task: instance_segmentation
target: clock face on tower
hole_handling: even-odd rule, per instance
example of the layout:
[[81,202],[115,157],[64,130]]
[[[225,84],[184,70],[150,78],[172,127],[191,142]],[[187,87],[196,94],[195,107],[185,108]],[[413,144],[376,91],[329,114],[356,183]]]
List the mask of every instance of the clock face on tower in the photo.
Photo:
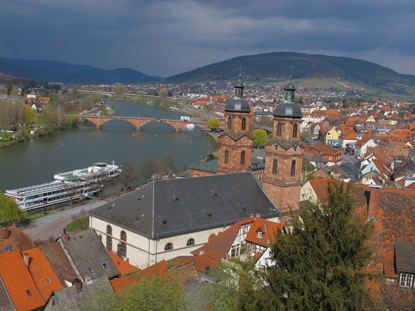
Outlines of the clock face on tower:
[[275,143],[273,146],[274,150],[278,151],[279,150],[279,146],[278,143]]

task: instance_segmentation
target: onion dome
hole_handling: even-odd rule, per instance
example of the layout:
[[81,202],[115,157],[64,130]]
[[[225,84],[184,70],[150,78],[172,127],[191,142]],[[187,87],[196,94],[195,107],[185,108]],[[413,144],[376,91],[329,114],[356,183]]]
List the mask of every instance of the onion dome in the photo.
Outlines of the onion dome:
[[285,91],[284,98],[284,103],[280,104],[274,111],[273,115],[276,117],[302,118],[302,113],[300,107],[296,104],[292,102],[294,98],[294,94],[296,89],[295,85],[292,83],[292,79],[290,76],[290,82],[285,85],[284,90]]
[[234,85],[235,91],[235,93],[232,99],[228,101],[228,102],[225,107],[225,112],[236,112],[249,113],[251,112],[251,108],[249,104],[246,100],[243,99],[243,95],[244,83],[241,82],[241,74],[239,77],[239,81]]

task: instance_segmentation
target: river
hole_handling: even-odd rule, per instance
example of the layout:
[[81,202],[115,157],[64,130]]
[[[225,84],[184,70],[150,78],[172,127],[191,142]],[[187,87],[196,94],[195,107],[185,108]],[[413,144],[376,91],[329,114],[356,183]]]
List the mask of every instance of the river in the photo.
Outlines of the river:
[[[176,164],[180,172],[185,167],[189,168],[193,162],[198,162],[213,150],[213,144],[208,135],[201,130],[176,132],[168,125],[160,122],[148,124],[142,127],[141,131],[136,131],[134,126],[123,120],[114,120],[106,123],[98,130],[90,121],[73,128],[57,131],[48,137],[42,137],[38,138],[0,149],[0,187],[1,191],[52,181],[55,173],[87,167],[96,162],[103,162],[121,164],[126,161],[137,164],[146,157],[151,156],[160,159],[169,153],[173,155]],[[115,111],[113,116],[134,116],[167,119],[179,119],[181,113],[167,111],[150,106],[130,102],[112,101]]]

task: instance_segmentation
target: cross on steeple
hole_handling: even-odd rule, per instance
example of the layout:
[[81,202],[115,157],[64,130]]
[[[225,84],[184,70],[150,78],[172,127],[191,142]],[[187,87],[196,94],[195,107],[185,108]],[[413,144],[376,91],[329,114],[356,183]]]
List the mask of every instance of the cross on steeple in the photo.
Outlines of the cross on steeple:
[[292,81],[293,75],[293,68],[294,68],[292,64],[290,67],[290,78],[289,76],[290,81]]

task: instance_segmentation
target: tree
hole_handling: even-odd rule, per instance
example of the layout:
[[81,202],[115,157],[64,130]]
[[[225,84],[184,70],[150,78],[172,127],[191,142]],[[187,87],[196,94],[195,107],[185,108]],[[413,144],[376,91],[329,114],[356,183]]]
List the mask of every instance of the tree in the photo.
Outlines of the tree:
[[136,167],[130,162],[125,160],[122,164],[122,171],[118,178],[123,185],[124,187],[128,187],[131,183],[139,179],[139,175],[136,171]]
[[169,107],[170,102],[168,98],[168,95],[169,93],[167,89],[160,89],[158,93],[159,99],[154,101],[155,105],[156,106],[161,108],[166,109]]
[[9,90],[9,95],[17,96],[19,93],[19,89],[16,85],[12,85]]
[[218,119],[216,118],[211,118],[208,122],[208,128],[212,130],[216,130],[220,128],[220,124]]
[[145,96],[145,92],[143,91],[138,91],[136,92],[137,98],[136,96],[137,103],[141,104],[145,104],[146,103]]
[[34,110],[29,106],[25,106],[25,122],[26,124],[30,124],[33,123],[35,114]]
[[159,161],[159,172],[162,174],[167,175],[165,174],[177,173],[178,169],[175,163],[173,155],[169,153],[168,155],[167,153],[161,161]]
[[146,277],[142,277],[136,282],[129,286],[120,293],[119,297],[122,302],[122,309],[125,310],[139,311],[165,310],[172,311],[184,309],[183,301],[181,295],[181,287],[179,282],[168,277],[154,276],[150,278]]
[[362,218],[357,215],[354,204],[352,184],[329,182],[327,203],[322,205],[310,205],[301,215],[301,221],[298,216],[293,216],[290,230],[285,234],[279,233],[271,247],[272,257],[276,265],[267,269],[265,277],[267,286],[261,289],[267,293],[264,297],[269,297],[263,304],[274,310],[364,310],[367,303],[371,303],[371,298],[366,285],[367,277],[373,276],[364,270],[372,255],[372,251],[367,242],[374,228]]
[[117,82],[117,83],[114,84],[113,87],[116,99],[117,98],[122,98],[123,94],[124,96],[125,90],[125,86],[122,84]]
[[147,179],[147,182],[155,172],[157,172],[158,167],[157,162],[157,160],[153,157],[147,157],[140,162],[138,166],[140,175]]
[[0,191],[0,219],[4,224],[7,229],[7,224],[13,221],[17,221],[23,218],[26,214],[24,211],[20,210],[15,200],[14,199],[10,199],[6,196]]
[[267,141],[267,134],[265,130],[261,129],[254,129],[252,133],[253,138],[253,142],[254,146],[263,145],[265,145]]

